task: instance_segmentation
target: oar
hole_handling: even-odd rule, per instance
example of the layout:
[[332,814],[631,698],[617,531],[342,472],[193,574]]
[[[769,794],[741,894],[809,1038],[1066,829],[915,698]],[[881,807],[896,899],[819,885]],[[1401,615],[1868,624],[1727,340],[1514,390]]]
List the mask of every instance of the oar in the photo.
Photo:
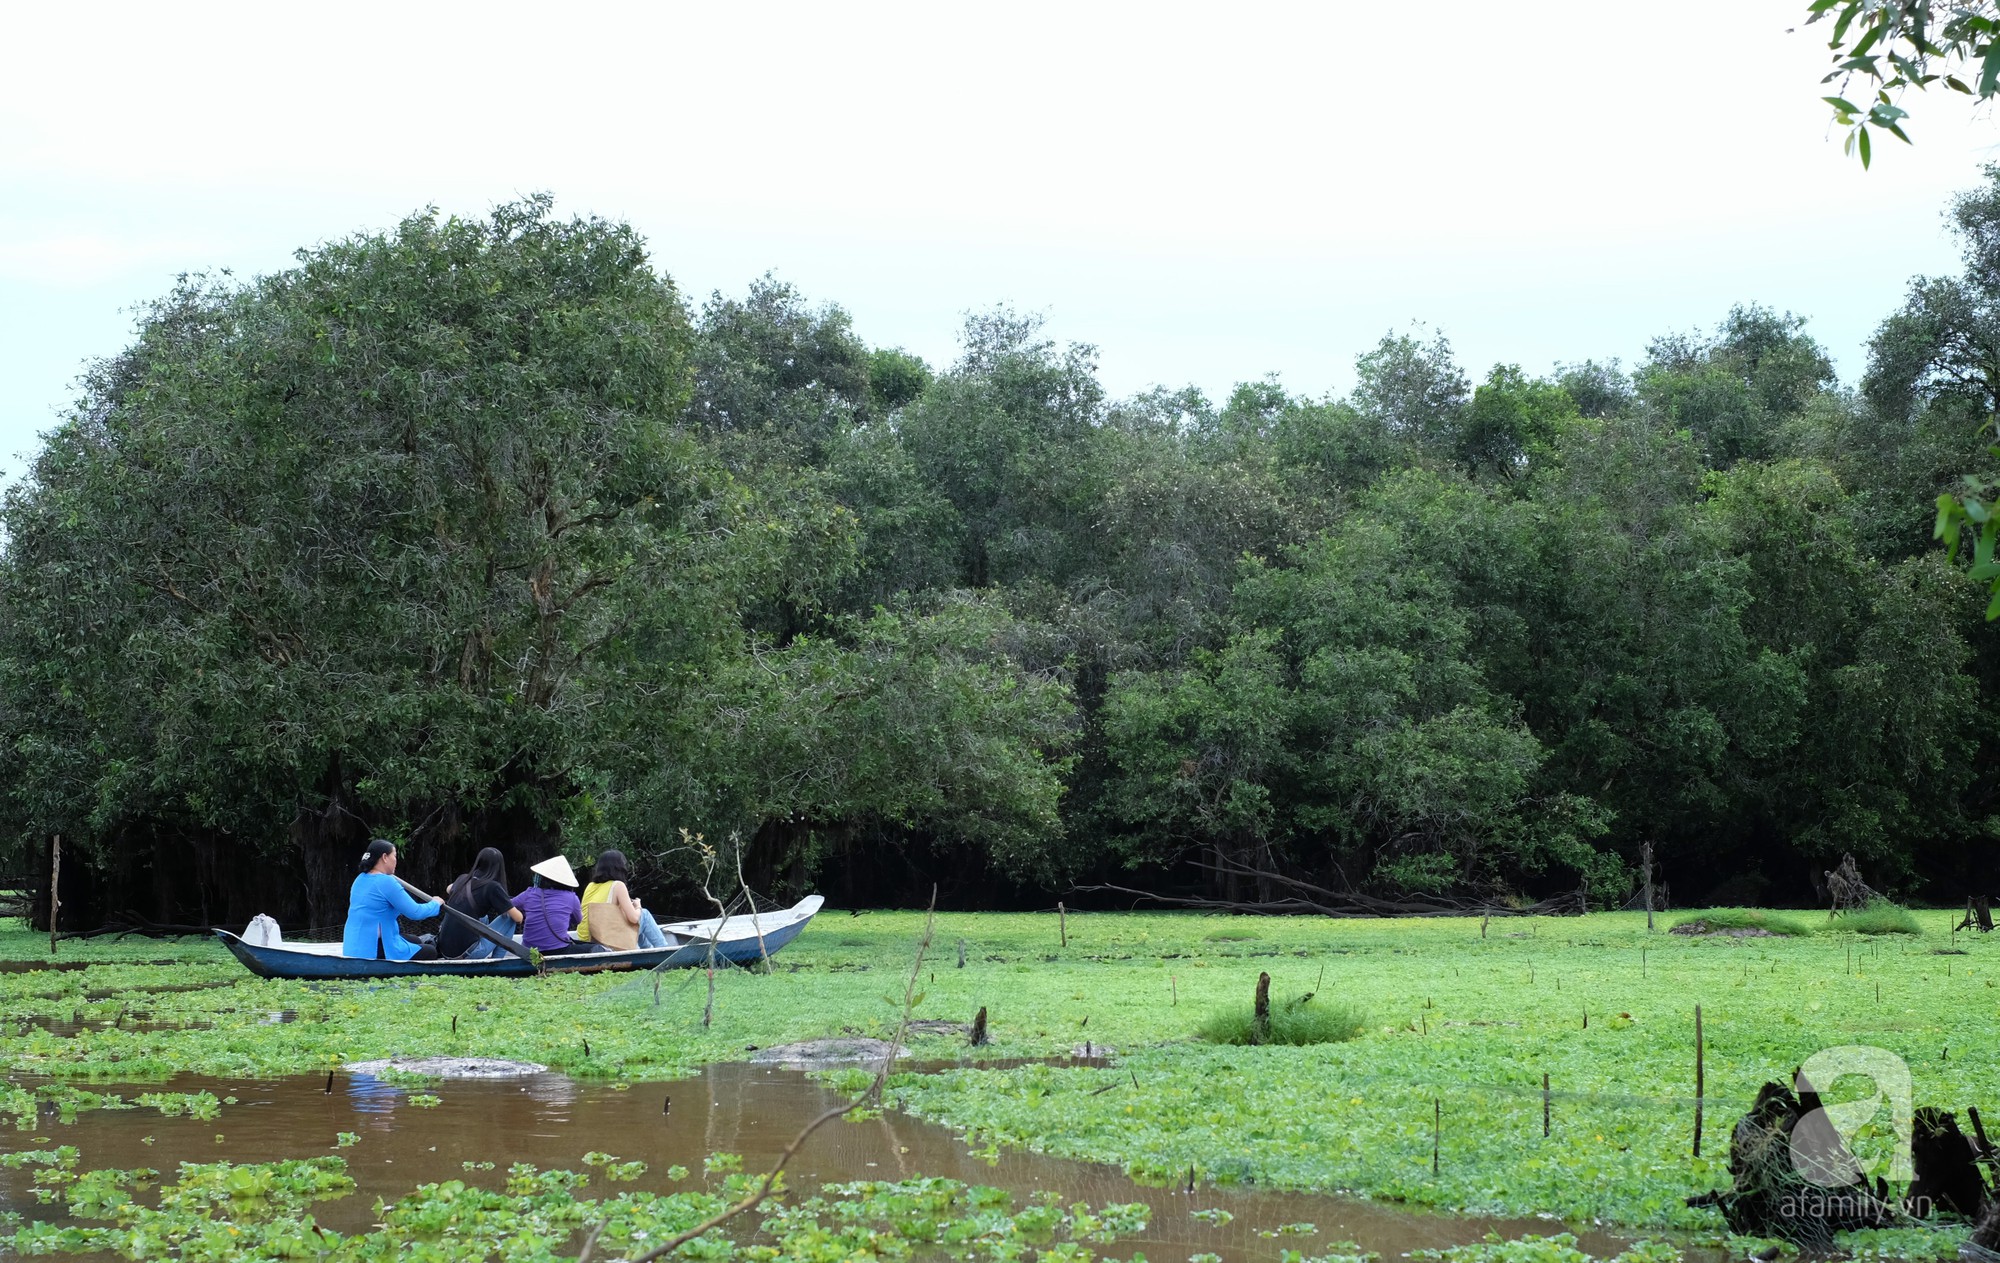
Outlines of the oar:
[[[447,903],[442,903],[443,912],[457,918],[466,928],[482,938],[508,951],[526,963],[533,964],[527,947],[517,940],[499,933],[483,921],[454,908]],[[399,883],[412,898],[424,902],[430,902],[432,897],[401,878],[397,878]]]

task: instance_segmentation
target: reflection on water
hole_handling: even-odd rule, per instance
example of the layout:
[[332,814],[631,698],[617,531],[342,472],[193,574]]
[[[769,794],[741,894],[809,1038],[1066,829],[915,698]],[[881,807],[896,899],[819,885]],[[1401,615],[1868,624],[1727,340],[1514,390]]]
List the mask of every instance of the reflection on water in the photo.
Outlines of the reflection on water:
[[405,1090],[400,1086],[368,1074],[354,1074],[347,1079],[346,1094],[355,1112],[365,1114],[381,1114],[392,1113]]
[[[720,1064],[691,1080],[630,1085],[580,1084],[556,1073],[509,1080],[460,1080],[411,1087],[367,1075],[346,1076],[329,1092],[324,1075],[257,1082],[180,1077],[164,1085],[92,1085],[131,1097],[148,1090],[198,1091],[239,1098],[216,1119],[168,1118],[145,1112],[89,1112],[66,1126],[44,1121],[39,1132],[0,1131],[0,1151],[44,1146],[34,1139],[79,1146],[85,1167],[172,1167],[181,1160],[259,1162],[337,1152],[348,1162],[357,1194],[315,1208],[318,1221],[339,1232],[367,1229],[376,1197],[393,1200],[420,1183],[454,1178],[499,1188],[511,1163],[584,1171],[583,1155],[596,1150],[649,1164],[632,1188],[673,1191],[667,1168],[678,1164],[698,1172],[711,1152],[740,1153],[747,1171],[765,1170],[806,1123],[841,1098],[798,1072]],[[808,1190],[825,1182],[934,1176],[1002,1187],[1019,1197],[1051,1189],[1068,1201],[1148,1203],[1152,1226],[1116,1249],[1172,1259],[1209,1251],[1233,1260],[1277,1260],[1286,1249],[1323,1254],[1335,1241],[1352,1240],[1389,1258],[1476,1240],[1491,1230],[1510,1236],[1559,1230],[1547,1221],[1437,1217],[1349,1199],[1242,1188],[1142,1188],[1111,1168],[1016,1152],[987,1163],[947,1130],[890,1111],[872,1119],[829,1123],[804,1143],[788,1170],[795,1186]],[[0,1169],[0,1209],[34,1215],[27,1172]],[[1605,1234],[1584,1232],[1583,1246],[1602,1256],[1616,1253],[1621,1243]],[[1270,1236],[1280,1225],[1314,1224],[1315,1233]],[[1234,1216],[1224,1225],[1193,1217],[1213,1208]],[[432,1109],[411,1102],[419,1094],[440,1098]]]

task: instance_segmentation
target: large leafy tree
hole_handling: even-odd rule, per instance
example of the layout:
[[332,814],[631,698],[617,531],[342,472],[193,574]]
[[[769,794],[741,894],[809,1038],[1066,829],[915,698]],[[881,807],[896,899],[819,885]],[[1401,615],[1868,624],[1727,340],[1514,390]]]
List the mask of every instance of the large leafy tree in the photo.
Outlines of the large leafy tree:
[[6,503],[8,635],[29,663],[29,704],[56,703],[68,722],[33,746],[15,802],[26,823],[108,850],[134,822],[253,853],[290,834],[303,850],[315,921],[333,916],[360,841],[375,827],[414,825],[416,875],[433,877],[476,845],[496,842],[521,857],[588,812],[588,768],[599,745],[625,740],[717,650],[733,620],[732,574],[751,573],[765,534],[734,529],[753,509],[675,428],[690,389],[688,326],[675,288],[652,270],[637,236],[615,222],[556,219],[546,199],[529,199],[477,221],[418,214],[387,234],[358,236],[300,255],[297,267],[254,282],[188,281],[146,313],[135,346],[91,373],[83,400]]

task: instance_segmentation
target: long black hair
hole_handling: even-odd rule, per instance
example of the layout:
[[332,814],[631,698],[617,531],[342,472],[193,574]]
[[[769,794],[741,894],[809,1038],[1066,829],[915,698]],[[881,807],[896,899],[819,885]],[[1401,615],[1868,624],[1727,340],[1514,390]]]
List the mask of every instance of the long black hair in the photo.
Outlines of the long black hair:
[[369,842],[361,857],[358,872],[364,874],[370,872],[382,857],[397,851],[394,843],[385,839],[377,838]]
[[629,881],[630,871],[626,858],[620,850],[607,850],[600,853],[596,859],[592,877],[593,883],[601,883],[613,881]]
[[503,854],[496,848],[486,847],[479,851],[469,871],[454,879],[448,888],[448,892],[470,888],[473,883],[489,881],[505,885],[505,863]]

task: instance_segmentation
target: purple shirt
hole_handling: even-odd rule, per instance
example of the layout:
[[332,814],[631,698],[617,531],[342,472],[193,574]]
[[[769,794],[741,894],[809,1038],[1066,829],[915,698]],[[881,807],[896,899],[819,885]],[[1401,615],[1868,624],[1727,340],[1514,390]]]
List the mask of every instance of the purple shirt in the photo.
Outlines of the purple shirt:
[[575,892],[565,889],[545,887],[532,887],[515,896],[511,905],[523,912],[522,941],[527,946],[541,951],[572,946],[577,942],[568,933],[582,922],[580,899]]

